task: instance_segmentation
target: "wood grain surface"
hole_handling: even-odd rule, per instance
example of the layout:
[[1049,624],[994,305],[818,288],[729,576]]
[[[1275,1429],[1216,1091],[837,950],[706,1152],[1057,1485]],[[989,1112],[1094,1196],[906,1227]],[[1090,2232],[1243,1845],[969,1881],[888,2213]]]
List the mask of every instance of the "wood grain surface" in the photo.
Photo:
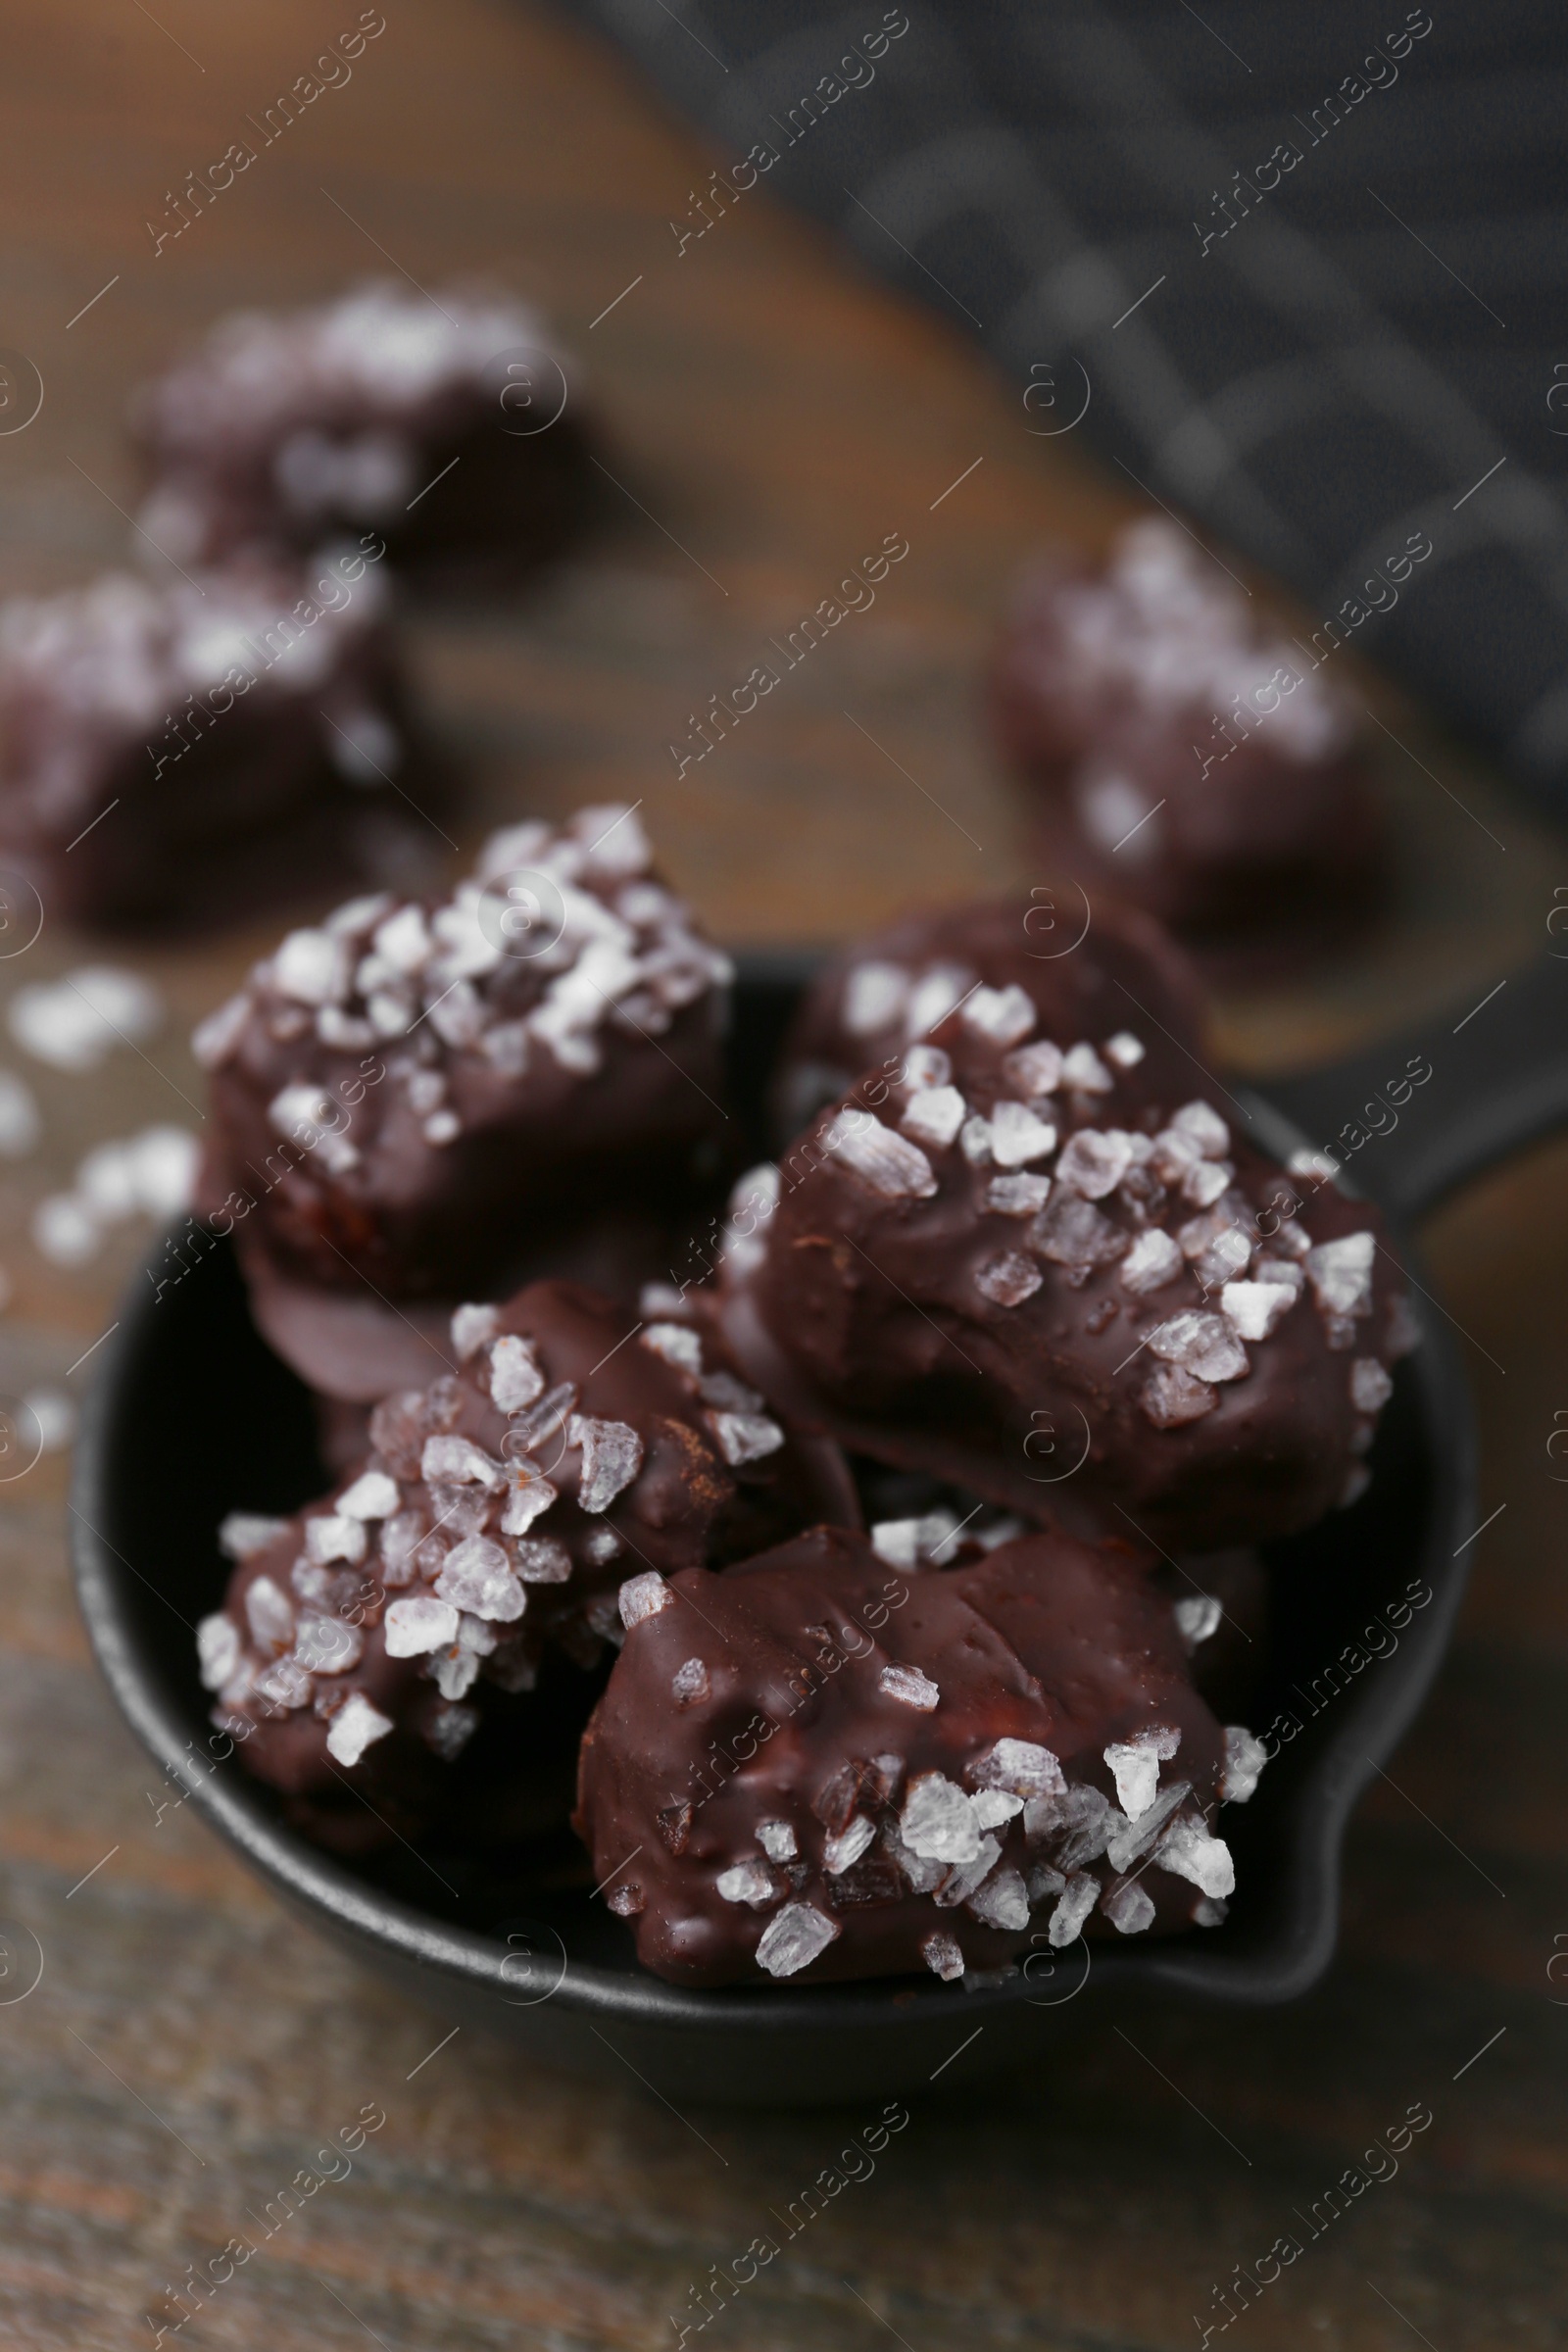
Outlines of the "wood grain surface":
[[[668,225],[710,162],[614,61],[543,12],[495,0],[386,1],[386,31],[186,233],[155,254],[145,223],[358,14],[352,3],[217,9],[206,0],[11,0],[0,99],[0,340],[42,373],[41,415],[0,442],[0,588],[53,587],[123,560],[134,478],[121,424],[127,386],[225,307],[299,301],[369,272],[499,275],[542,301],[583,362],[607,468],[597,534],[531,603],[420,616],[413,648],[433,726],[475,777],[463,847],[499,813],[564,810],[587,796],[639,799],[673,875],[727,941],[830,939],[921,899],[1032,881],[974,714],[987,637],[1016,563],[1048,533],[1098,546],[1129,508],[1071,435],[1048,442],[966,345],[893,299],[758,191],[680,256]],[[1568,1691],[1568,1488],[1546,1443],[1568,1417],[1560,1302],[1568,1292],[1567,1148],[1548,1147],[1473,1191],[1429,1233],[1436,1288],[1469,1348],[1485,1438],[1486,1514],[1464,1625],[1438,1693],[1352,1830],[1342,1956],[1321,1988],[1286,2012],[1086,2017],[1042,2077],[986,2084],[960,2065],[909,2103],[910,2123],[706,2332],[744,2351],[1190,2346],[1224,2317],[1213,2293],[1289,2231],[1305,2251],[1223,2334],[1255,2350],[1528,2352],[1568,2340],[1568,1821],[1561,1730]],[[873,2116],[677,2113],[627,2082],[592,2093],[396,2000],[286,1915],[167,1793],[116,1717],[87,1654],[65,1571],[63,1456],[0,1491],[0,2344],[86,2352],[152,2341],[184,2276],[243,2231],[261,2248],[179,2332],[212,2347],[664,2347],[714,2265],[730,2263]],[[1252,1069],[1303,1064],[1388,1023],[1480,995],[1536,942],[1568,865],[1560,840],[1386,688],[1361,680],[1389,729],[1385,779],[1400,819],[1399,907],[1378,936],[1308,980],[1225,1006],[1229,1052]],[[50,1267],[27,1239],[32,1208],[93,1143],[162,1120],[199,1126],[201,1092],[183,1038],[278,926],[123,955],[168,1000],[164,1034],[85,1080],[24,1064],[44,1112],[40,1150],[0,1167],[9,1306],[0,1389],[79,1394],[145,1228],[74,1274]],[[729,744],[677,780],[667,741],[889,530],[911,548],[870,611],[843,626]],[[386,2116],[351,2168],[263,2240],[269,2201],[367,2106]],[[1413,2104],[1436,2120],[1343,2217],[1309,2236],[1314,2202]],[[36,947],[0,968],[1,993],[101,954],[47,921]]]

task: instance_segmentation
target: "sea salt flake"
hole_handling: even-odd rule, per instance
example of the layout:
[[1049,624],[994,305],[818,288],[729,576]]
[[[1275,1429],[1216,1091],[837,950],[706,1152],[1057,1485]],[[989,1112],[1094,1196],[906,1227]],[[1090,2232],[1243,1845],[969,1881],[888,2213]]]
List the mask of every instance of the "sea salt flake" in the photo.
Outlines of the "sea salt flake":
[[956,1531],[958,1523],[955,1514],[943,1510],[915,1517],[877,1523],[870,1529],[870,1541],[877,1555],[898,1568],[912,1569],[933,1558]]
[[925,1088],[915,1093],[906,1104],[900,1124],[904,1131],[925,1145],[941,1149],[951,1145],[968,1115],[968,1107],[961,1093],[947,1084]]
[[397,1483],[383,1471],[371,1470],[365,1472],[338,1496],[334,1509],[339,1516],[363,1522],[387,1520],[397,1512],[402,1497]]
[[871,1189],[887,1199],[929,1198],[937,1192],[937,1182],[927,1157],[916,1146],[868,1115],[846,1109],[839,1111],[820,1138],[822,1151],[836,1155]]
[[671,1691],[677,1705],[682,1708],[705,1699],[710,1694],[710,1680],[706,1663],[699,1657],[692,1657],[681,1664],[671,1679]]
[[220,1547],[226,1557],[236,1561],[242,1560],[265,1548],[287,1529],[289,1522],[285,1518],[236,1511],[226,1515],[220,1525],[218,1539]]
[[1084,1864],[1099,1857],[1124,1818],[1099,1789],[1089,1786],[1071,1786],[1061,1794],[1051,1794],[1028,1801],[1024,1811],[1025,1839],[1031,1844],[1051,1847],[1059,1868],[1070,1876]]
[[1024,1799],[1020,1796],[1000,1788],[982,1788],[970,1798],[977,1825],[983,1832],[998,1828],[1023,1811]]
[[430,1747],[446,1761],[452,1761],[460,1754],[478,1727],[479,1715],[475,1708],[450,1703],[433,1713],[424,1728],[423,1737]]
[[1183,1198],[1196,1207],[1208,1207],[1220,1199],[1228,1187],[1234,1174],[1234,1168],[1229,1161],[1211,1161],[1201,1160],[1187,1168],[1181,1180],[1180,1188]]
[[1295,1303],[1298,1293],[1294,1287],[1257,1280],[1227,1281],[1221,1288],[1221,1302],[1224,1312],[1241,1340],[1256,1343],[1267,1340]]
[[200,1619],[196,1630],[200,1677],[205,1689],[216,1690],[231,1680],[240,1664],[241,1642],[238,1629],[226,1613],[219,1611]]
[[607,1565],[621,1555],[624,1545],[614,1529],[606,1525],[591,1530],[582,1538],[581,1548],[584,1559],[589,1565],[600,1567]]
[[1183,1642],[1189,1649],[1194,1649],[1214,1635],[1223,1617],[1222,1605],[1217,1597],[1207,1594],[1196,1593],[1179,1598],[1174,1605],[1174,1617]]
[[1359,1318],[1369,1313],[1372,1302],[1372,1271],[1375,1243],[1371,1231],[1361,1231],[1311,1249],[1305,1261],[1319,1310],[1328,1315]]
[[1128,1870],[1134,1862],[1149,1851],[1170,1818],[1192,1793],[1190,1782],[1178,1781],[1160,1791],[1135,1822],[1118,1818],[1106,1842],[1105,1852],[1113,1868],[1119,1872]]
[[577,1501],[584,1513],[601,1513],[638,1477],[644,1458],[643,1441],[635,1429],[623,1422],[572,1414],[567,1424],[567,1445],[580,1448],[582,1457]]
[[1104,1056],[1122,1070],[1129,1070],[1139,1065],[1146,1056],[1146,1049],[1142,1041],[1131,1031],[1120,1031],[1106,1041],[1103,1048]]
[[995,1304],[1004,1308],[1014,1307],[1024,1302],[1040,1289],[1044,1278],[1039,1267],[1018,1252],[1008,1252],[977,1268],[974,1278],[976,1289]]
[[1383,1365],[1375,1358],[1357,1358],[1350,1364],[1349,1381],[1351,1400],[1357,1412],[1374,1414],[1380,1411],[1392,1394],[1393,1382]]
[[1202,1896],[1194,1906],[1191,1916],[1195,1924],[1205,1929],[1220,1926],[1228,1915],[1229,1906],[1226,1901]]
[[552,1538],[523,1538],[513,1541],[510,1549],[515,1572],[523,1584],[563,1584],[568,1582],[572,1573],[572,1557],[564,1543]]
[[245,1593],[246,1614],[252,1636],[258,1646],[282,1648],[291,1644],[294,1637],[294,1610],[286,1596],[270,1577],[261,1576],[250,1585]]
[[486,1452],[466,1438],[443,1434],[427,1438],[421,1450],[420,1473],[427,1484],[474,1484],[493,1492],[506,1484],[506,1471]]
[[156,990],[134,973],[105,965],[81,967],[55,983],[34,983],[18,991],[10,1000],[7,1016],[12,1036],[29,1054],[59,1069],[79,1074],[96,1068],[118,1044],[141,1045],[161,1026],[164,1003]]
[[283,995],[310,1006],[320,1006],[340,999],[347,993],[349,978],[348,958],[340,942],[324,930],[306,928],[287,934],[271,958],[271,983]]
[[976,1115],[966,1121],[960,1132],[960,1147],[966,1160],[973,1166],[981,1167],[993,1165],[992,1134],[989,1121]]
[[1067,1882],[1060,1871],[1043,1863],[1030,1866],[1025,1879],[1026,1891],[1032,1908],[1042,1902],[1046,1897],[1058,1895],[1065,1890]]
[[1133,1162],[1133,1142],[1123,1131],[1113,1130],[1104,1133],[1086,1127],[1074,1134],[1063,1148],[1056,1162],[1056,1181],[1089,1200],[1102,1200],[1119,1185]]
[[770,1860],[780,1863],[795,1859],[798,1849],[796,1834],[791,1825],[782,1821],[767,1821],[758,1825],[757,1832],[758,1840]]
[[1061,1080],[1064,1059],[1057,1046],[1046,1041],[1039,1041],[1016,1049],[1005,1056],[1002,1065],[1004,1076],[1024,1097],[1037,1098],[1054,1093]]
[[996,1165],[1005,1170],[1016,1169],[1043,1157],[1055,1149],[1057,1134],[1054,1126],[1041,1120],[1026,1104],[1007,1099],[997,1101],[991,1115],[990,1128],[991,1151]]
[[967,1899],[967,1909],[980,1921],[999,1930],[1014,1932],[1027,1928],[1030,1914],[1028,1897],[1023,1879],[1017,1869],[1008,1869],[995,1872],[978,1890]]
[[458,1608],[446,1600],[417,1595],[390,1602],[383,1621],[384,1645],[388,1656],[401,1657],[424,1654],[450,1646],[456,1640],[458,1629]]
[[883,1666],[878,1677],[879,1688],[886,1695],[922,1712],[934,1711],[940,1699],[940,1688],[916,1668],[894,1663]]
[[368,1545],[367,1529],[362,1519],[334,1511],[307,1519],[304,1529],[306,1554],[311,1561],[322,1565],[335,1560],[356,1563],[364,1558]]
[[1120,1283],[1136,1297],[1146,1296],[1169,1283],[1183,1270],[1185,1261],[1181,1250],[1171,1236],[1158,1227],[1150,1227],[1138,1236],[1121,1261],[1119,1275]]
[[1132,1823],[1153,1803],[1158,1784],[1158,1766],[1176,1755],[1182,1736],[1176,1728],[1164,1726],[1147,1726],[1135,1733],[1128,1740],[1108,1743],[1102,1757],[1115,1782],[1119,1803]]
[[744,1904],[754,1908],[765,1907],[776,1900],[781,1890],[779,1884],[767,1864],[752,1856],[727,1869],[719,1875],[715,1883],[716,1890],[722,1899],[732,1904]]
[[1114,1080],[1091,1045],[1080,1043],[1073,1046],[1061,1061],[1061,1083],[1072,1090],[1083,1093],[1107,1093],[1113,1090]]
[[649,1616],[676,1605],[676,1596],[664,1579],[657,1571],[647,1571],[623,1582],[618,1591],[618,1607],[622,1624],[628,1631]]
[[826,1875],[839,1876],[857,1862],[874,1840],[875,1825],[866,1815],[856,1815],[843,1832],[826,1838],[823,1846],[823,1870]]
[[318,1617],[301,1620],[292,1656],[304,1671],[315,1674],[338,1674],[346,1671],[359,1662],[364,1650],[364,1639],[360,1629],[340,1618]]
[[1093,1203],[1059,1187],[1029,1232],[1030,1245],[1042,1255],[1086,1277],[1093,1267],[1109,1263],[1126,1254],[1130,1238],[1100,1211]]
[[965,1966],[962,1951],[953,1936],[934,1930],[923,1937],[919,1948],[928,1968],[944,1982],[954,1982],[963,1977]]
[[869,961],[852,966],[845,977],[842,1002],[844,1026],[857,1038],[870,1037],[897,1022],[906,1005],[911,978],[905,968],[885,961]]
[[924,971],[912,988],[905,1017],[906,1035],[911,1039],[922,1037],[939,1024],[976,984],[974,974],[963,966],[953,964],[936,964]]
[[326,1749],[336,1762],[349,1769],[358,1764],[368,1747],[394,1730],[393,1722],[372,1705],[361,1692],[354,1691],[331,1717],[326,1738]]
[[981,1788],[1005,1791],[1024,1799],[1064,1793],[1066,1785],[1059,1760],[1051,1750],[1035,1742],[1004,1737],[970,1766],[968,1777]]
[[284,1710],[296,1710],[310,1702],[314,1688],[311,1676],[293,1657],[281,1657],[272,1662],[256,1680],[255,1689],[259,1695]]
[[808,1904],[791,1903],[772,1918],[759,1942],[756,1955],[759,1965],[778,1979],[797,1974],[814,1960],[842,1932],[839,1923]]
[[1092,1873],[1081,1872],[1071,1877],[1048,1923],[1048,1941],[1052,1948],[1063,1948],[1077,1939],[1101,1893],[1101,1883]]
[[532,1405],[545,1392],[546,1378],[537,1361],[531,1343],[523,1337],[510,1333],[499,1336],[492,1345],[489,1355],[491,1398],[499,1410],[509,1415]]
[[1250,1364],[1228,1320],[1221,1315],[1189,1309],[1153,1328],[1145,1338],[1150,1352],[1163,1362],[1173,1364],[1198,1379],[1210,1383],[1227,1382],[1248,1376]]
[[639,1335],[640,1344],[673,1366],[699,1378],[703,1370],[703,1354],[700,1334],[686,1326],[666,1321],[649,1323]]
[[984,1196],[984,1206],[992,1212],[1020,1217],[1034,1215],[1044,1207],[1051,1195],[1052,1179],[1039,1174],[1021,1173],[1001,1176],[991,1179]]
[[1205,1897],[1227,1899],[1235,1889],[1235,1866],[1227,1844],[1210,1834],[1200,1819],[1184,1812],[1167,1829],[1154,1852],[1157,1866],[1194,1884]]
[[784,1431],[774,1421],[762,1414],[711,1411],[708,1418],[726,1462],[734,1468],[763,1458],[779,1449],[785,1443]]
[[979,1838],[978,1850],[973,1857],[953,1867],[934,1890],[934,1899],[939,1907],[953,1908],[967,1900],[993,1870],[1001,1856],[1001,1844],[994,1837],[984,1836]]
[[971,1861],[980,1851],[981,1835],[967,1794],[938,1772],[930,1772],[917,1776],[910,1785],[900,1822],[902,1838],[913,1853],[925,1859],[959,1864]]
[[451,1341],[460,1362],[467,1361],[495,1337],[499,1320],[499,1308],[493,1304],[467,1303],[455,1308],[451,1321]]
[[966,1026],[1005,1047],[1014,1047],[1036,1026],[1038,1015],[1034,1002],[1020,985],[1011,984],[1001,990],[983,986],[971,992],[962,1007],[962,1018]]
[[1225,1759],[1219,1794],[1222,1802],[1243,1803],[1250,1799],[1268,1756],[1263,1742],[1243,1726],[1234,1725],[1225,1727]]
[[1134,1935],[1146,1931],[1155,1917],[1155,1905],[1146,1889],[1135,1882],[1127,1882],[1108,1892],[1102,1899],[1102,1907],[1104,1914],[1121,1935]]
[[952,1077],[952,1059],[943,1050],[928,1044],[917,1044],[908,1048],[904,1057],[902,1072],[904,1084],[910,1092],[947,1087]]
[[485,1621],[514,1622],[524,1613],[527,1597],[506,1551],[497,1542],[474,1534],[454,1546],[447,1555],[434,1587],[437,1596]]
[[1230,1148],[1230,1133],[1226,1122],[1209,1103],[1200,1099],[1191,1102],[1175,1112],[1170,1122],[1171,1127],[1190,1138],[1203,1157],[1210,1160],[1223,1159]]
[[1140,1403],[1146,1416],[1153,1426],[1162,1430],[1179,1427],[1202,1417],[1215,1408],[1217,1397],[1211,1385],[1175,1366],[1158,1364],[1140,1391]]

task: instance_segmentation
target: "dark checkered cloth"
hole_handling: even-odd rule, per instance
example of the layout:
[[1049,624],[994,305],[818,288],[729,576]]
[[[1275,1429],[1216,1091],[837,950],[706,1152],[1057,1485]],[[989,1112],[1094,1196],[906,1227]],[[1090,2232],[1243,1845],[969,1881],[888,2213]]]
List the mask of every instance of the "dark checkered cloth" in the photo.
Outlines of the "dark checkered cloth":
[[[755,183],[830,222],[864,261],[978,337],[1021,386],[1030,429],[1069,425],[1091,391],[1083,434],[1144,490],[1290,583],[1315,614],[1485,741],[1559,807],[1568,796],[1568,535],[1560,485],[1568,451],[1568,256],[1562,181],[1568,25],[1540,0],[1494,0],[1486,8],[1318,0],[1304,10],[1215,0],[909,0],[898,10],[781,0],[565,0],[633,55],[672,102],[706,128],[722,171],[710,215]],[[1433,549],[1393,598],[1382,565],[1420,533]]]

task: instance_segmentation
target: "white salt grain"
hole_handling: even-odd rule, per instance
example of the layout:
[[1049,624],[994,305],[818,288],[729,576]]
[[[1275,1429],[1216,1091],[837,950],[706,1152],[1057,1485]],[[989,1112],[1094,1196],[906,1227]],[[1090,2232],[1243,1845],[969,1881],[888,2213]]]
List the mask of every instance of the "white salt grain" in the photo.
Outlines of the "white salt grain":
[[874,1191],[886,1199],[930,1198],[937,1190],[936,1178],[924,1153],[913,1144],[866,1114],[845,1108],[836,1115],[821,1137],[821,1150],[836,1156]]
[[1121,1935],[1132,1935],[1144,1932],[1155,1918],[1155,1905],[1144,1887],[1134,1882],[1129,1882],[1117,1887],[1103,1898],[1102,1908]]
[[1349,1381],[1351,1400],[1357,1411],[1374,1414],[1380,1411],[1392,1393],[1393,1382],[1382,1364],[1376,1358],[1356,1358],[1350,1365]]
[[954,1141],[968,1114],[968,1107],[961,1093],[949,1085],[936,1085],[917,1091],[907,1103],[901,1121],[902,1129],[921,1144],[945,1149]]
[[1151,1227],[1139,1235],[1119,1266],[1119,1281],[1135,1296],[1145,1296],[1169,1283],[1185,1267],[1183,1253],[1171,1236],[1157,1227]]
[[662,1576],[657,1571],[647,1571],[624,1582],[618,1591],[618,1605],[621,1621],[627,1632],[652,1614],[676,1605],[676,1596]]
[[791,1903],[769,1922],[756,1949],[759,1965],[775,1977],[789,1977],[803,1970],[835,1940],[842,1931],[839,1923],[808,1904]]
[[677,1705],[682,1708],[705,1699],[710,1694],[710,1679],[706,1664],[700,1657],[693,1657],[683,1662],[671,1679],[671,1691]]
[[916,1668],[896,1664],[887,1664],[881,1669],[878,1677],[879,1687],[886,1695],[922,1712],[932,1712],[940,1702],[940,1688]]
[[602,1513],[635,1479],[643,1466],[643,1440],[631,1426],[619,1421],[573,1414],[567,1424],[567,1445],[581,1448],[581,1469],[577,1497],[579,1508],[590,1514]]
[[798,1848],[796,1835],[792,1826],[782,1821],[768,1821],[758,1825],[757,1833],[758,1840],[770,1860],[781,1863],[795,1858]]
[[334,1760],[348,1769],[356,1766],[369,1745],[394,1730],[391,1720],[374,1707],[361,1692],[354,1691],[331,1718],[326,1739],[327,1750]]
[[361,1521],[382,1521],[397,1513],[401,1498],[396,1481],[383,1471],[370,1470],[364,1473],[338,1497],[335,1508],[338,1515]]
[[928,1772],[912,1780],[901,1818],[901,1838],[914,1854],[925,1859],[959,1864],[973,1860],[980,1852],[981,1835],[967,1794],[938,1772]]
[[823,1849],[823,1870],[826,1875],[838,1876],[859,1859],[872,1842],[875,1835],[875,1825],[867,1816],[858,1815],[852,1819],[843,1832],[825,1838]]
[[522,1410],[536,1401],[545,1391],[546,1381],[529,1341],[517,1335],[504,1333],[494,1341],[489,1354],[491,1398],[499,1410],[508,1414]]
[[715,1881],[716,1890],[722,1899],[733,1904],[743,1904],[756,1908],[763,1907],[775,1900],[780,1890],[776,1880],[766,1864],[751,1857],[727,1869]]
[[784,1431],[774,1421],[762,1414],[713,1411],[707,1415],[726,1463],[735,1467],[765,1457],[780,1448],[785,1443]]
[[1233,1725],[1225,1728],[1225,1761],[1221,1785],[1221,1802],[1248,1802],[1255,1789],[1262,1770],[1268,1758],[1264,1744],[1245,1727]]
[[388,1605],[383,1622],[384,1644],[388,1657],[416,1656],[446,1648],[455,1642],[458,1630],[458,1610],[450,1601],[422,1596],[414,1596],[397,1600]]

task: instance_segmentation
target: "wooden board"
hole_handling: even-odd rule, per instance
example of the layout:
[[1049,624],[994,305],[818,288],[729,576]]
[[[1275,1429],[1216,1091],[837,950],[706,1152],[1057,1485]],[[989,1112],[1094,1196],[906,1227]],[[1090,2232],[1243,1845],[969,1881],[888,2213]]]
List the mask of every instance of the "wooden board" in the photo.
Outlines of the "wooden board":
[[[300,301],[394,264],[420,281],[489,270],[537,295],[585,361],[611,473],[599,534],[533,604],[420,620],[415,654],[435,725],[476,773],[464,850],[493,817],[614,794],[640,800],[673,873],[726,940],[830,939],[916,900],[1032,880],[975,720],[979,666],[1013,567],[1048,533],[1098,546],[1128,508],[1072,436],[1047,442],[971,351],[756,193],[681,256],[667,225],[709,162],[611,58],[543,13],[478,0],[388,9],[386,32],[183,236],[156,253],[144,224],[355,17],[281,0],[265,12],[13,0],[0,103],[0,176],[13,232],[0,262],[0,338],[42,371],[43,412],[0,444],[0,588],[54,586],[122,559],[134,479],[120,424],[126,387],[225,306]],[[1318,1993],[1285,2013],[1085,2020],[1045,2078],[978,2086],[965,2060],[910,2104],[910,2123],[711,2325],[737,2347],[1187,2346],[1225,2317],[1213,2294],[1289,2231],[1305,2250],[1229,2329],[1256,2347],[1536,2349],[1568,2334],[1568,1835],[1560,1731],[1568,1686],[1567,1490],[1546,1447],[1568,1389],[1553,1302],[1568,1280],[1561,1203],[1568,1150],[1552,1147],[1474,1193],[1431,1236],[1439,1289],[1470,1345],[1488,1452],[1475,1590],[1442,1689],[1351,1835],[1343,1958]],[[261,2246],[181,2333],[212,2346],[672,2346],[693,2297],[874,2120],[855,2110],[787,2119],[672,2113],[627,2082],[595,2095],[405,2006],[297,1926],[153,1782],[86,1658],[63,1565],[63,1466],[54,1455],[4,1494],[0,1634],[0,2340],[38,2352],[149,2343],[182,2278],[241,2231]],[[1306,1061],[1412,1010],[1482,991],[1536,940],[1567,867],[1560,843],[1398,698],[1375,686],[1402,843],[1397,919],[1328,971],[1225,1008],[1231,1052],[1255,1069]],[[143,1231],[74,1275],[49,1267],[26,1239],[31,1210],[94,1142],[164,1119],[194,1127],[202,1094],[182,1039],[277,926],[130,956],[170,1004],[165,1034],[86,1081],[29,1068],[46,1121],[39,1152],[0,1166],[4,1257],[14,1285],[0,1387],[79,1393]],[[668,741],[890,530],[910,544],[873,609],[844,625],[721,751],[677,778]],[[386,2112],[351,2171],[264,2239],[268,2203],[367,2102]],[[1314,2202],[1413,2103],[1436,2121],[1345,2216],[1311,2235]],[[49,925],[0,989],[70,970],[99,950]]]

